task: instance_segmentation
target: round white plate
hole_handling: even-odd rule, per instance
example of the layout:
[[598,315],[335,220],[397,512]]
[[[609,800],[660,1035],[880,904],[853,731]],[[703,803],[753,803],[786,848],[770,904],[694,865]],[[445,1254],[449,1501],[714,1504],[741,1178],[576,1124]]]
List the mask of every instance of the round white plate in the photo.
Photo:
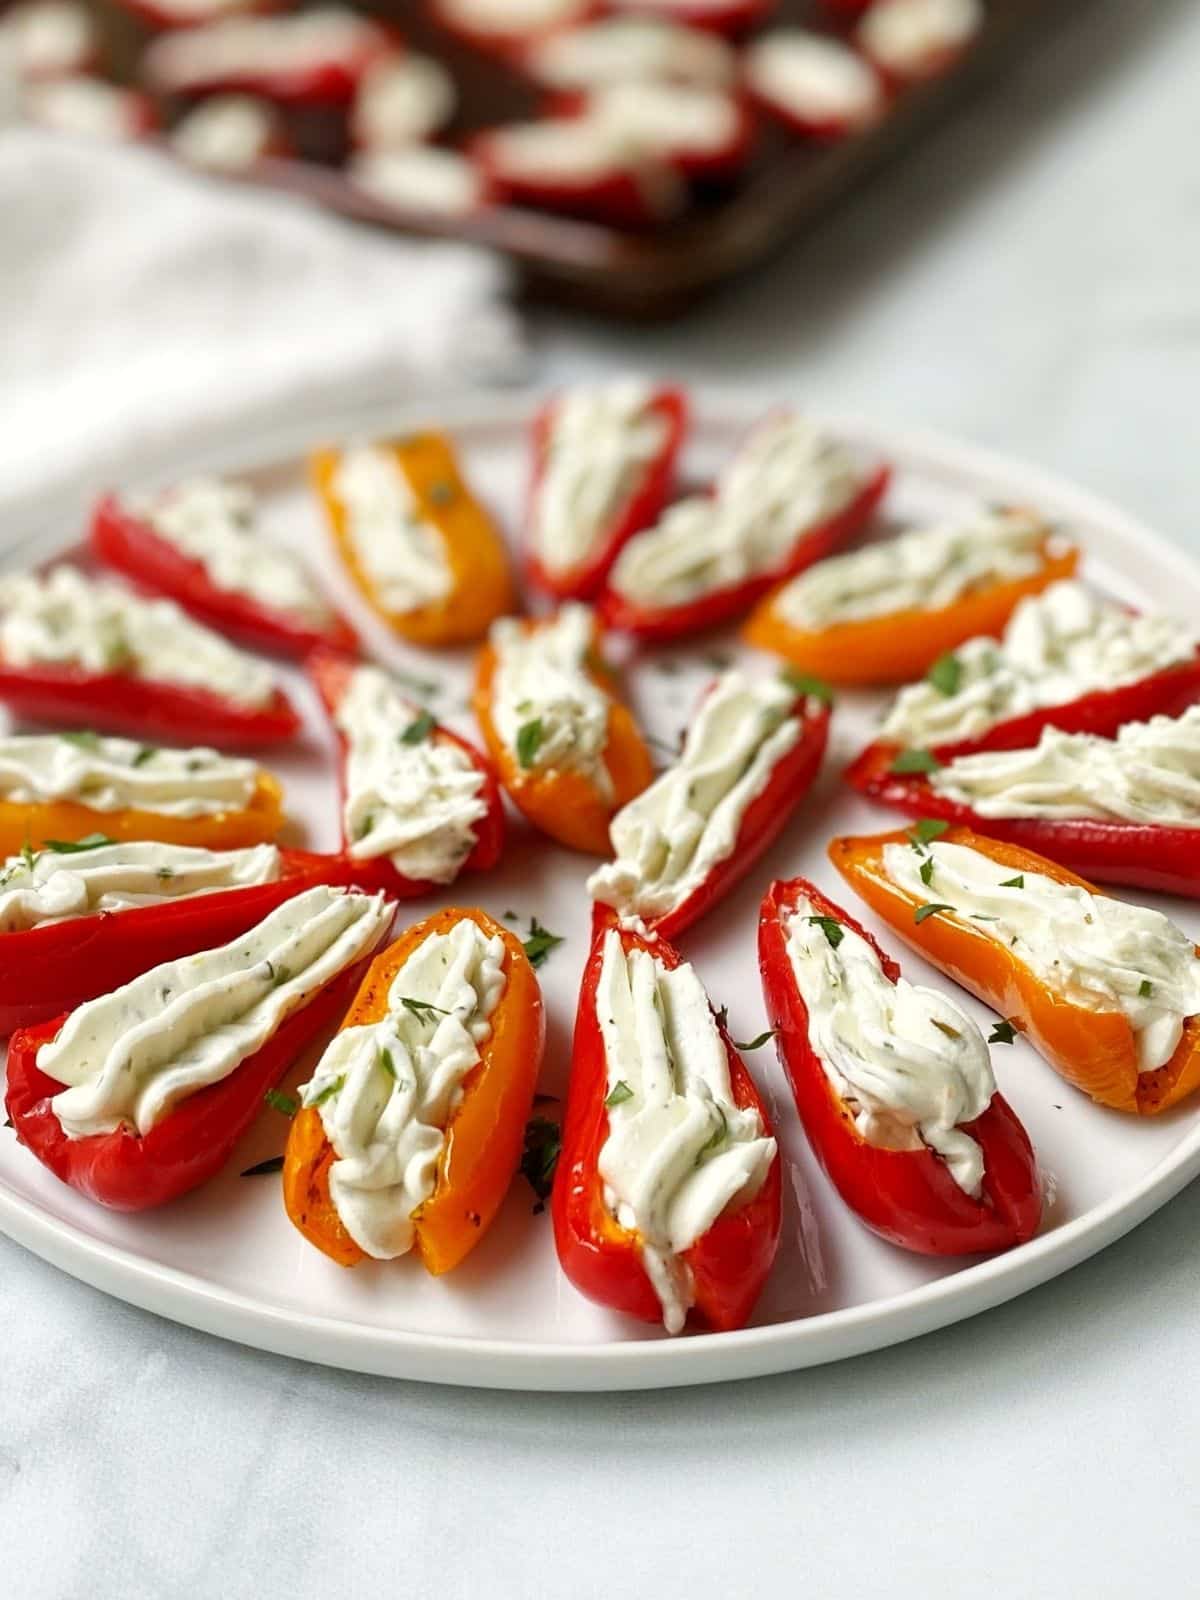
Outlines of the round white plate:
[[[168,1209],[134,1218],[108,1214],[57,1182],[5,1131],[0,1134],[0,1228],[69,1273],[130,1302],[215,1334],[292,1356],[393,1376],[480,1386],[579,1390],[684,1385],[758,1375],[835,1360],[912,1337],[993,1306],[1066,1270],[1142,1221],[1200,1171],[1200,1114],[1186,1107],[1145,1124],[1098,1107],[1070,1088],[1023,1042],[993,1050],[999,1084],[1031,1132],[1047,1188],[1043,1228],[1029,1245],[988,1260],[933,1261],[912,1256],[875,1238],[845,1209],[810,1156],[770,1046],[747,1058],[772,1107],[789,1175],[781,1252],[751,1326],[737,1333],[669,1338],[585,1302],[558,1271],[548,1216],[534,1213],[532,1193],[519,1177],[494,1228],[459,1272],[437,1281],[411,1261],[340,1270],[307,1244],[284,1218],[277,1177],[241,1177],[242,1170],[283,1149],[285,1122],[266,1108],[221,1177]],[[887,516],[902,522],[982,498],[1030,503],[1061,520],[1086,548],[1088,578],[1132,605],[1200,613],[1200,569],[1115,509],[1034,470],[946,441],[831,416],[830,427],[898,467]],[[304,476],[304,448],[322,439],[377,436],[433,421],[453,432],[472,483],[511,531],[519,522],[531,399],[442,407],[436,416],[399,413],[335,417],[326,430],[259,437],[213,461],[159,461],[149,482],[205,467],[239,471],[265,495],[269,528],[309,550],[344,598]],[[757,899],[771,877],[808,874],[854,911],[861,909],[824,858],[830,835],[890,826],[894,819],[847,792],[837,773],[869,733],[878,697],[842,696],[823,780],[801,814],[743,887],[680,942],[718,1004],[727,1004],[735,1037],[749,1040],[765,1025],[754,952]],[[549,1020],[543,1091],[563,1095],[577,986],[588,937],[587,863],[535,837],[514,820],[507,856],[495,874],[461,882],[448,897],[402,906],[402,924],[454,900],[537,918],[566,939],[541,969]],[[628,668],[626,685],[650,734],[672,743],[718,656],[735,649],[731,636],[646,655]],[[288,672],[312,731],[307,747],[270,761],[287,783],[292,841],[333,848],[338,837],[330,740],[307,686]],[[384,659],[438,685],[432,706],[465,732],[469,655],[434,656],[396,645],[366,620],[365,634]],[[697,396],[698,417],[686,459],[689,477],[710,475],[763,406]],[[79,508],[48,501],[4,556],[8,564],[39,559],[79,537]],[[1199,935],[1200,914],[1184,903],[1159,902]],[[913,955],[902,953],[908,976],[942,985]]]

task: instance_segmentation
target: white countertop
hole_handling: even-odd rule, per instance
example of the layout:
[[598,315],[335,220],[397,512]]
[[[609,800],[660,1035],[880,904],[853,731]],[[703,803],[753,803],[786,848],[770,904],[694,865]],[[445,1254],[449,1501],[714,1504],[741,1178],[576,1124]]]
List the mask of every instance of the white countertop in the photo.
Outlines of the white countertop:
[[[1191,1590],[1200,1549],[1195,1513],[1200,1399],[1196,1383],[1198,1187],[1118,1244],[1057,1282],[963,1326],[839,1366],[719,1389],[587,1398],[457,1392],[344,1375],[235,1348],[105,1299],[0,1239],[0,1540],[6,1591],[27,1600],[336,1594],[486,1597],[808,1594],[827,1600],[858,1595],[1109,1597]],[[625,335],[547,315],[536,325],[548,377],[630,365],[737,383],[960,433],[1081,480],[1200,552],[1200,210],[1197,186],[1200,7],[1183,0],[1094,0],[983,104],[768,272],[680,325]]]

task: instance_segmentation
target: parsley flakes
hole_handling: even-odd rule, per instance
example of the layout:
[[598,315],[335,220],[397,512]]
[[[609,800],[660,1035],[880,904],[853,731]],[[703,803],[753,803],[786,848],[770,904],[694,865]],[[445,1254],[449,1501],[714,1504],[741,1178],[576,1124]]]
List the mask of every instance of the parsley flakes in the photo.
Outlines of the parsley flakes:
[[892,761],[890,772],[897,775],[930,773],[939,770],[942,764],[928,749],[911,748],[901,750]]

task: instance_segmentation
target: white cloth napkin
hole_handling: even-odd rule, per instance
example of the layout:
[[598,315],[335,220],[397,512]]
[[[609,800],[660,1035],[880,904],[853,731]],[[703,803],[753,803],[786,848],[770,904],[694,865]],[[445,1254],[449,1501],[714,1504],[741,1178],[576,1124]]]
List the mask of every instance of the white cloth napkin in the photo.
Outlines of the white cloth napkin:
[[181,440],[195,446],[247,425],[386,398],[423,397],[432,389],[514,377],[522,367],[520,329],[504,298],[507,276],[501,262],[470,247],[384,235],[343,223],[291,198],[185,173],[151,150],[94,146],[15,126],[0,134],[0,510],[9,513],[44,486],[90,489]]

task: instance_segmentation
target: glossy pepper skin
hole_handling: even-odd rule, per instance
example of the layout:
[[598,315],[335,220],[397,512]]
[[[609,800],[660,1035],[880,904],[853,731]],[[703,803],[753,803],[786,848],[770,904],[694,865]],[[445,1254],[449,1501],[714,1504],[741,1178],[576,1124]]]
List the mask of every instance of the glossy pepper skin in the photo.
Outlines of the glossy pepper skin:
[[[672,489],[678,456],[688,428],[689,404],[683,389],[666,387],[655,390],[648,405],[662,420],[667,431],[663,446],[656,459],[647,464],[638,483],[596,540],[591,555],[567,571],[550,571],[539,558],[533,539],[527,536],[526,571],[530,584],[558,600],[591,598],[602,584],[619,552],[632,536],[658,518]],[[532,430],[533,462],[526,520],[527,529],[532,527],[546,469],[557,403],[553,398],[537,413]]]
[[749,644],[781,656],[801,670],[842,685],[900,684],[921,677],[937,659],[973,637],[1000,634],[1019,601],[1074,573],[1080,552],[1074,547],[1053,553],[1044,545],[1040,570],[1023,578],[991,583],[965,595],[948,606],[931,610],[908,609],[860,620],[841,622],[820,630],[804,630],[787,621],[777,608],[779,589],[767,597],[747,620],[743,636]]
[[301,657],[321,644],[350,652],[357,649],[358,640],[348,621],[333,613],[325,627],[318,626],[287,610],[270,608],[251,596],[215,584],[202,562],[185,553],[157,532],[152,523],[132,513],[114,494],[103,496],[94,509],[90,531],[90,547],[94,556],[148,592],[169,597],[201,622],[250,646],[286,656]]
[[[475,844],[460,870],[485,871],[493,867],[502,853],[505,835],[505,821],[500,787],[491,768],[474,745],[436,723],[430,730],[428,738],[455,746],[464,752],[482,775],[480,794],[488,809],[476,826]],[[410,898],[444,889],[446,885],[402,876],[388,857],[356,858],[350,854],[349,842],[343,835],[343,854],[347,871],[356,886],[368,891],[382,889],[395,898]],[[332,722],[359,661],[334,651],[315,651],[305,665]],[[344,800],[347,742],[339,730],[336,734],[341,755],[341,789]]]
[[120,1211],[143,1211],[172,1201],[208,1180],[223,1167],[236,1145],[262,1108],[264,1094],[283,1078],[309,1043],[340,1016],[361,974],[363,962],[340,974],[305,1006],[289,1016],[262,1048],[247,1058],[229,1076],[190,1095],[143,1136],[127,1127],[78,1139],[67,1137],[50,1102],[65,1087],[37,1068],[38,1049],[55,1038],[68,1018],[64,1017],[14,1033],[8,1047],[6,1107],[17,1137],[55,1176],[99,1204]]
[[944,1161],[931,1150],[889,1150],[870,1144],[857,1129],[853,1112],[840,1097],[810,1039],[810,1015],[795,979],[787,949],[787,924],[799,901],[811,902],[816,915],[831,918],[861,936],[879,958],[886,977],[895,984],[901,969],[863,928],[805,879],[772,883],[762,903],[759,925],[759,964],[769,1023],[775,1031],[776,1048],[810,1144],[843,1200],[869,1227],[894,1244],[921,1254],[947,1256],[1008,1248],[1032,1238],[1041,1217],[1042,1197],[1033,1149],[1021,1123],[998,1092],[980,1117],[959,1126],[980,1144],[985,1159],[981,1197],[969,1196],[952,1177]]
[[22,719],[72,727],[86,727],[169,743],[207,744],[222,749],[237,749],[289,741],[300,731],[300,718],[282,690],[276,689],[266,707],[243,706],[205,689],[140,678],[121,672],[93,673],[71,665],[40,664],[20,667],[0,660],[0,701]]
[[120,987],[158,964],[222,945],[258,923],[285,900],[317,884],[348,885],[349,879],[343,859],[296,850],[281,850],[281,875],[278,881],[188,896],[166,903],[91,914],[34,928],[0,933],[0,1036],[59,1017],[81,1004]]
[[349,533],[346,510],[334,487],[341,451],[316,451],[311,462],[312,475],[326,512],[334,543],[346,570],[367,604],[397,633],[414,643],[438,648],[479,640],[495,618],[513,609],[515,597],[506,546],[492,520],[464,482],[450,440],[439,434],[423,433],[377,445],[392,454],[408,484],[422,519],[440,534],[453,580],[448,595],[429,605],[402,612],[389,611],[357,555]]
[[[1180,1043],[1170,1061],[1155,1071],[1139,1074],[1133,1030],[1121,1011],[1084,1008],[1048,984],[986,932],[988,924],[968,923],[942,911],[915,923],[918,901],[896,887],[882,869],[883,850],[887,844],[908,842],[903,831],[875,836],[833,839],[828,849],[831,860],[854,890],[908,943],[934,965],[1009,1020],[1032,1043],[1061,1076],[1102,1105],[1139,1115],[1155,1115],[1180,1101],[1200,1085],[1200,1016],[1186,1019]],[[1092,885],[1056,863],[1019,846],[954,827],[941,838],[976,850],[1017,873],[1035,873],[1100,894]]]
[[[480,652],[472,705],[488,751],[504,787],[519,810],[544,833],[569,848],[601,856],[609,853],[609,823],[617,811],[648,786],[654,774],[650,755],[630,710],[616,696],[610,671],[600,655],[600,636],[597,630],[587,674],[609,698],[608,724],[604,760],[614,790],[610,800],[586,775],[577,770],[522,768],[517,753],[502,740],[492,712],[493,687],[498,665],[497,653],[490,643]],[[534,632],[541,624],[532,618],[523,625]]]
[[[462,1096],[447,1122],[433,1192],[414,1214],[414,1252],[431,1274],[439,1275],[457,1266],[482,1238],[498,1212],[519,1164],[543,1052],[545,1026],[540,987],[517,936],[480,910],[448,908],[411,927],[372,963],[341,1027],[363,1026],[382,1021],[388,1014],[388,991],[397,972],[429,935],[447,932],[464,918],[474,921],[488,938],[499,935],[505,943],[505,989],[492,1014],[490,1034],[480,1047],[480,1060],[463,1081]],[[318,1107],[302,1107],[292,1122],[284,1159],[283,1194],[288,1217],[306,1238],[339,1265],[354,1266],[368,1258],[345,1229],[331,1197],[328,1172],[338,1157],[327,1138]]]
[[[618,1224],[604,1200],[604,1183],[599,1170],[600,1154],[608,1135],[606,1055],[596,1011],[596,993],[603,963],[603,940],[613,918],[598,919],[582,983],[574,1035],[569,1092],[551,1206],[557,1252],[564,1272],[581,1293],[599,1303],[651,1324],[662,1322],[662,1306],[644,1267],[639,1234]],[[744,1326],[767,1279],[776,1254],[781,1226],[781,1160],[777,1154],[757,1195],[733,1211],[723,1214],[682,1256],[692,1271],[695,1298],[688,1317],[717,1332]],[[726,1050],[735,1105],[758,1110],[765,1135],[773,1132],[763,1100],[719,1016],[716,1021]],[[644,949],[669,970],[681,965],[681,958],[665,940],[620,929],[624,950]]]
[[240,848],[274,840],[284,823],[282,788],[269,772],[260,771],[250,802],[246,807],[197,817],[179,817],[136,808],[102,811],[65,799],[33,804],[0,799],[0,856],[14,855],[27,846],[37,850],[52,840],[78,840],[96,832],[116,842],[151,840],[168,844],[216,849]]
[[882,465],[874,471],[843,510],[799,532],[786,558],[768,571],[714,590],[687,602],[660,606],[644,604],[608,586],[599,597],[598,609],[605,626],[628,633],[646,642],[665,642],[716,627],[743,615],[776,585],[842,549],[866,524],[884,496],[890,477],[890,469]]
[[861,757],[854,767],[854,785],[871,799],[918,818],[934,818],[1027,848],[1087,878],[1200,899],[1200,828],[1112,819],[1045,817],[988,818],[934,790],[924,773],[893,773],[889,755],[877,752],[871,760]]
[[[933,745],[929,754],[942,763],[956,756],[983,750],[1007,750],[1036,745],[1044,727],[1051,726],[1066,732],[1113,737],[1126,722],[1147,720],[1156,715],[1177,716],[1200,698],[1200,654],[1129,684],[1089,693],[1059,705],[1044,707],[1004,720],[977,736]],[[869,745],[845,772],[846,781],[867,793],[866,784],[901,757],[902,746],[882,738]]]

